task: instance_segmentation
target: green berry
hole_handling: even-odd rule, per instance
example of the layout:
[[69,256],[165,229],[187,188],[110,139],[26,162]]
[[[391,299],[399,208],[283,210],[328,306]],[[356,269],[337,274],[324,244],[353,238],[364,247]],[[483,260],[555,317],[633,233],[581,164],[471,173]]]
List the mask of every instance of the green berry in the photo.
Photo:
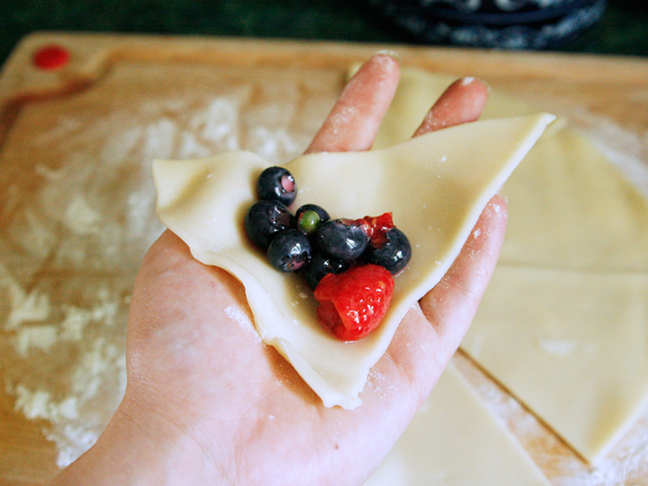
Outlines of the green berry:
[[308,235],[313,234],[317,229],[322,220],[319,215],[316,211],[308,210],[300,214],[299,218],[297,222],[298,228],[303,232]]

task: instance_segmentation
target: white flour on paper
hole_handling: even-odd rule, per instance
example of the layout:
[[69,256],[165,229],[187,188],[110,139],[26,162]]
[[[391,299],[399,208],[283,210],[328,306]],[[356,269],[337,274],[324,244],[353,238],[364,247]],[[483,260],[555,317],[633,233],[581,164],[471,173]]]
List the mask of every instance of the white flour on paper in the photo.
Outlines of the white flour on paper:
[[32,149],[43,154],[62,146],[70,148],[48,165],[36,163],[30,169],[39,189],[32,193],[23,187],[22,178],[8,188],[5,207],[0,208],[9,223],[0,229],[0,360],[6,391],[15,397],[15,409],[29,419],[47,421],[42,433],[57,446],[59,467],[66,467],[95,442],[116,409],[126,388],[125,337],[130,294],[141,257],[163,229],[155,215],[156,195],[150,172],[152,158],[193,158],[236,149],[249,149],[279,163],[303,152],[314,132],[298,128],[297,118],[316,111],[320,120],[327,112],[321,98],[314,97],[315,104],[300,99],[301,88],[296,81],[279,89],[280,102],[257,95],[252,103],[253,84],[220,88],[222,94],[214,95],[140,99],[127,109],[121,107],[99,117],[68,114],[60,115],[55,126],[31,139]]

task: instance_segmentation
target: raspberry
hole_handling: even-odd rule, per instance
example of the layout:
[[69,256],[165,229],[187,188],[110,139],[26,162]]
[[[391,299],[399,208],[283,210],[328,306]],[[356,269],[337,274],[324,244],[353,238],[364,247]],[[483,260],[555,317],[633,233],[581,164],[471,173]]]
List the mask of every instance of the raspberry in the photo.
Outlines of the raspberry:
[[370,246],[377,249],[382,247],[387,241],[386,233],[394,227],[392,212],[387,212],[380,216],[374,217],[366,216],[361,220],[365,222],[364,228],[370,238]]
[[338,338],[345,341],[353,341],[358,340],[366,336],[377,327],[389,308],[392,298],[394,287],[394,279],[390,272],[381,266],[370,264],[354,267],[346,271],[338,274],[329,273],[323,277],[314,292],[314,297],[321,303],[317,311],[318,317],[324,327]]

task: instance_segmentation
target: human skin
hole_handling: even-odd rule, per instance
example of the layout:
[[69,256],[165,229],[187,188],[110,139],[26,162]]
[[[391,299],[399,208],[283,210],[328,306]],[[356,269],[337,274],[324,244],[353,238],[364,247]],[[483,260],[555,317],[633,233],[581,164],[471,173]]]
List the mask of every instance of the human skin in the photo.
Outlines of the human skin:
[[[257,337],[241,283],[220,268],[207,266],[193,259],[186,244],[170,231],[163,233],[146,254],[137,277],[131,302],[126,349],[128,384],[122,403],[96,444],[55,479],[53,485],[176,485],[361,485],[379,465],[431,391],[467,331],[494,268],[504,236],[506,221],[506,202],[497,195],[488,204],[456,261],[440,282],[406,314],[384,356],[374,366],[361,396],[364,404],[353,410],[326,408],[283,357]],[[380,53],[368,60],[349,83],[306,152],[362,151],[370,149],[381,121],[393,97],[401,68],[392,56]],[[485,105],[488,89],[481,81],[468,79],[454,82],[430,111],[415,135],[478,119]]]

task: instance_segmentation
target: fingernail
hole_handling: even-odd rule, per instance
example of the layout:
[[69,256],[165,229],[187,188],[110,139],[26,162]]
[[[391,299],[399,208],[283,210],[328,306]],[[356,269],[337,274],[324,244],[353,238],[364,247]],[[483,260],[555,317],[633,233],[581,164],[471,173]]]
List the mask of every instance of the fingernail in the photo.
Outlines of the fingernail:
[[391,57],[398,60],[400,59],[400,54],[395,51],[387,49],[383,49],[376,52],[375,52],[374,56],[382,55]]
[[490,93],[491,89],[490,85],[487,82],[480,78],[479,79],[471,76],[468,76],[461,79],[461,85],[466,86],[472,83],[476,80],[478,80],[481,84],[485,86],[488,92]]

